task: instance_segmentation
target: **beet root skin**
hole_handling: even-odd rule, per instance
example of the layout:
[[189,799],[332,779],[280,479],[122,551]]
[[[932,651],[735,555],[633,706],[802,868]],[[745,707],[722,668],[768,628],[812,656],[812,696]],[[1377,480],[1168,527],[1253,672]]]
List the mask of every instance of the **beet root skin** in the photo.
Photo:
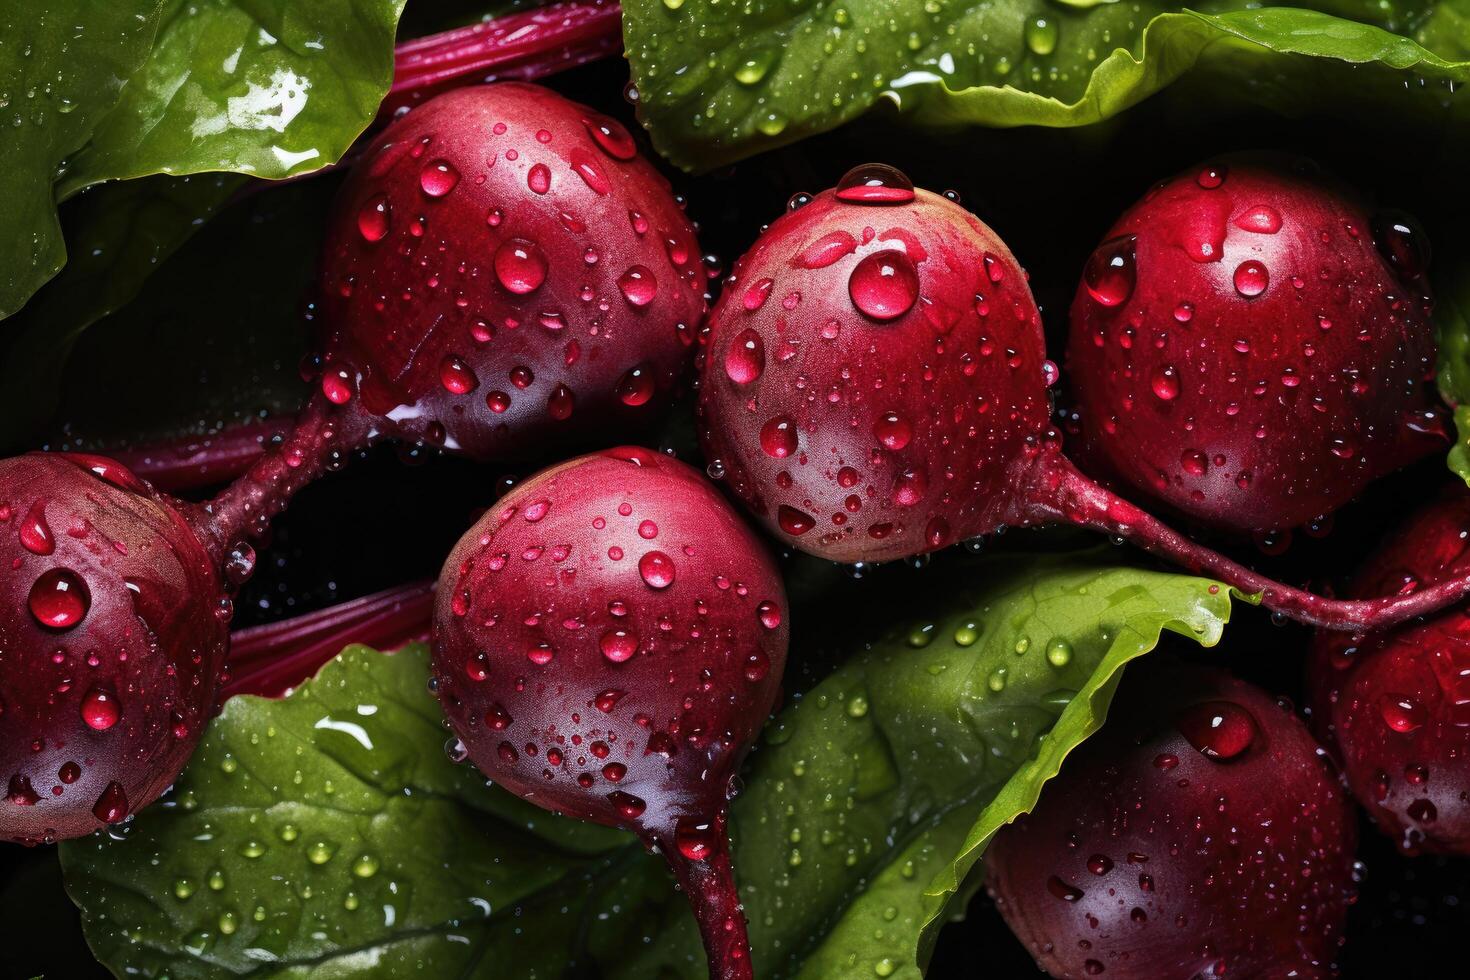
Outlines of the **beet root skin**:
[[[1338,757],[1349,787],[1383,832],[1409,853],[1430,852],[1470,855],[1470,611],[1462,606],[1386,633],[1355,636],[1323,631],[1315,638],[1308,671],[1314,726]],[[1470,496],[1459,486],[1412,518],[1366,561],[1350,585],[1353,594],[1413,591],[1427,581],[1470,569]]]
[[0,603],[0,656],[5,710],[0,711],[0,778],[8,791],[0,806],[0,837],[31,844],[81,836],[118,821],[153,801],[171,784],[189,758],[214,707],[215,692],[227,645],[227,619],[218,605],[226,594],[213,562],[180,511],[116,463],[96,457],[36,453],[0,461],[0,563],[5,569],[5,601]]
[[1103,728],[1074,753],[1045,789],[1034,811],[999,832],[986,852],[988,887],[1007,922],[1048,973],[1057,977],[1329,976],[1354,890],[1356,826],[1347,798],[1316,743],[1287,704],[1222,672],[1146,665],[1134,669],[1150,676],[1127,678]]
[[1425,243],[1412,225],[1382,220],[1350,190],[1322,175],[1310,161],[1273,154],[1239,154],[1207,161],[1155,186],[1112,225],[1088,265],[1073,301],[1066,364],[1082,429],[1076,456],[1086,470],[1202,524],[1242,534],[1287,530],[1339,509],[1377,477],[1447,445],[1431,384],[1436,347],[1428,312]]
[[749,951],[729,864],[724,815],[739,764],[775,705],[785,661],[789,619],[782,581],[764,546],[708,481],[687,465],[645,449],[625,447],[570,460],[530,478],[501,500],[462,538],[445,563],[436,597],[433,638],[435,687],[452,729],[475,764],[495,782],[545,809],[633,831],[662,850],[695,906],[715,976],[749,976]]
[[[861,204],[841,199],[831,189],[777,220],[738,263],[709,319],[709,338],[701,371],[700,431],[707,455],[732,490],[779,540],[806,551],[843,562],[892,560],[937,549],[1021,519],[1011,495],[1017,463],[1036,453],[1050,428],[1041,321],[1022,268],[996,234],[958,204],[920,189],[905,203]],[[886,317],[881,320],[859,308],[859,298],[874,279],[899,283],[868,307]],[[867,275],[885,257],[897,268],[888,275]]]
[[324,337],[323,393],[373,416],[379,435],[444,446],[478,459],[502,459],[579,441],[648,420],[671,390],[691,353],[705,309],[703,266],[694,231],[663,176],[638,153],[635,141],[620,124],[539,85],[509,82],[458,89],[438,96],[399,119],[376,138],[339,192],[324,245],[319,282]]

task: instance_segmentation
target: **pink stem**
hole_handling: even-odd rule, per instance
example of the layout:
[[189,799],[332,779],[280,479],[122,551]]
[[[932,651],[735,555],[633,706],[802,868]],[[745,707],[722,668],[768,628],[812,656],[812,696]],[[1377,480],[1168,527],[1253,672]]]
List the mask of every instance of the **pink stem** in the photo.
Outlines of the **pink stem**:
[[1306,624],[1330,629],[1357,632],[1385,629],[1415,617],[1428,615],[1470,596],[1470,574],[1456,575],[1410,594],[1355,600],[1332,599],[1291,587],[1257,573],[1175,532],[1162,522],[1102,488],[1058,454],[1046,454],[1026,474],[1030,510],[1025,516],[1028,521],[1067,522],[1124,538],[1144,550],[1182,566],[1191,572],[1217,578],[1242,592],[1259,595],[1262,606]]
[[709,977],[713,980],[752,980],[753,974],[746,920],[735,883],[724,816],[722,811],[714,823],[717,832],[702,841],[709,851],[698,858],[687,857],[676,844],[676,834],[650,834],[662,851],[669,866],[689,900],[696,918],[707,956]]
[[221,485],[243,474],[272,442],[285,436],[292,426],[292,419],[277,416],[259,420],[223,426],[218,432],[203,436],[188,436],[118,449],[109,453],[112,457],[163,491],[176,493]]
[[433,603],[433,582],[414,582],[282,621],[233,632],[228,663],[229,677],[221,692],[222,699],[244,694],[280,698],[305,679],[315,675],[320,667],[352,643],[362,643],[385,651],[428,639]]
[[323,474],[337,456],[349,453],[368,443],[370,427],[355,403],[344,409],[333,405],[320,395],[311,397],[285,440],[255,460],[248,470],[210,501],[191,510],[195,530],[218,563],[237,542],[262,536],[272,518],[282,511],[297,492]]
[[395,113],[456,85],[502,79],[534,79],[617,53],[621,48],[621,14],[619,4],[610,0],[568,0],[525,11],[511,13],[472,25],[404,42],[396,47],[394,81],[380,108],[379,121],[391,119]]

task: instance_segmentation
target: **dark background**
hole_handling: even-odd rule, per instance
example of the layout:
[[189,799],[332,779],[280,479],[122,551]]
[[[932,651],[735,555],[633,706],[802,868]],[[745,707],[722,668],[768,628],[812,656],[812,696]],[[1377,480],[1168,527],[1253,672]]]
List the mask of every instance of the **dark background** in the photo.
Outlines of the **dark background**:
[[[1050,350],[1060,360],[1068,306],[1084,259],[1114,217],[1152,182],[1218,152],[1265,147],[1307,152],[1378,200],[1420,214],[1432,240],[1461,235],[1465,189],[1424,179],[1420,135],[1379,117],[1282,119],[1221,101],[1184,87],[1104,124],[1081,130],[977,130],[941,135],[895,134],[898,118],[883,107],[844,129],[700,178],[671,174],[709,250],[729,261],[751,244],[759,221],[776,218],[792,194],[829,187],[852,165],[876,158],[897,165],[923,187],[958,191],[964,204],[996,229],[1027,267],[1047,324]],[[134,315],[110,318],[91,331],[72,361],[61,414],[50,431],[36,434],[36,446],[93,445],[180,428],[206,428],[239,416],[289,407],[301,390],[294,373],[308,336],[300,312],[319,227],[337,178],[328,176],[252,196],[233,206],[158,274]],[[237,626],[263,622],[436,573],[451,544],[514,475],[452,459],[382,448],[307,490],[277,526],[256,574],[237,601]],[[1393,843],[1364,823],[1360,853],[1368,871],[1349,924],[1342,964],[1344,977],[1438,977],[1462,972],[1470,862],[1398,856]],[[800,690],[820,678],[827,658],[808,653],[846,640],[847,649],[920,611],[917,598],[941,585],[954,556],[942,555],[927,563],[890,565],[855,580],[842,570],[799,558],[803,579],[817,583],[793,609],[793,661],[787,687]],[[64,895],[53,850],[0,847],[0,976],[105,977],[87,952],[74,909]],[[1326,583],[1314,570],[1349,570],[1402,514],[1449,481],[1441,460],[1431,460],[1381,482],[1337,516],[1333,532],[1322,540],[1299,535],[1286,555],[1268,559],[1245,545],[1215,542],[1291,581]],[[1223,645],[1202,655],[1301,704],[1301,666],[1309,632],[1238,604]],[[982,894],[964,921],[945,928],[930,976],[1029,976],[1035,967]],[[619,97],[627,68],[612,61],[551,80],[554,87],[632,123],[632,111]],[[686,404],[647,441],[694,457]],[[1075,532],[1010,532],[991,547],[1024,549],[1077,543]],[[153,356],[144,363],[132,354],[142,337]]]

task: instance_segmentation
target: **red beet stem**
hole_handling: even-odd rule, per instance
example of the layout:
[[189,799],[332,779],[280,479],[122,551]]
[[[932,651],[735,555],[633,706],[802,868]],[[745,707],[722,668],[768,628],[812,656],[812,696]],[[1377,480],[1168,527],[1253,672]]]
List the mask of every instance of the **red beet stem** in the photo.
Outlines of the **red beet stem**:
[[674,833],[653,835],[690,903],[696,918],[707,956],[709,977],[713,980],[752,980],[753,973],[746,921],[740,902],[734,878],[723,814],[713,824],[719,830],[706,841],[710,851],[700,859],[687,857],[676,845]]
[[263,419],[230,424],[209,435],[190,435],[113,450],[109,455],[163,491],[174,493],[221,485],[243,474],[272,442],[285,436],[293,424],[289,417],[273,416]]
[[1416,617],[1427,615],[1470,596],[1470,573],[1453,576],[1410,594],[1355,600],[1335,600],[1286,585],[1255,572],[1175,532],[1164,523],[1102,488],[1058,454],[1047,454],[1028,475],[1030,520],[1068,522],[1126,539],[1142,549],[1196,573],[1213,577],[1247,594],[1259,594],[1262,605],[1302,623],[1335,630],[1359,632],[1384,629]]
[[230,675],[221,692],[222,699],[242,694],[280,698],[352,643],[361,643],[388,651],[429,637],[433,604],[433,581],[410,583],[279,622],[234,631],[228,661]]
[[404,42],[395,49],[395,79],[380,109],[380,120],[389,119],[402,107],[414,105],[446,89],[462,84],[505,79],[530,80],[618,53],[621,49],[621,14],[619,4],[605,0],[569,0],[526,11],[511,13],[475,24]]
[[195,529],[218,563],[237,542],[262,535],[271,519],[283,510],[296,493],[325,472],[335,456],[357,450],[369,440],[369,425],[355,405],[341,410],[319,395],[310,399],[284,441],[257,459],[248,470],[210,501],[194,508],[191,514]]

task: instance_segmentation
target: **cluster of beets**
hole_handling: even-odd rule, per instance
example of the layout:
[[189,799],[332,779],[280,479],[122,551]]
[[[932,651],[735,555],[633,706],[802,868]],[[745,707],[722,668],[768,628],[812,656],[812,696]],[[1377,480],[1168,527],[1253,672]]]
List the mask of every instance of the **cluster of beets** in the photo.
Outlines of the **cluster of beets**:
[[[622,125],[532,84],[506,83],[447,92],[398,119],[375,140],[343,185],[323,250],[321,352],[315,390],[291,434],[212,501],[195,505],[167,497],[110,459],[35,453],[0,462],[0,671],[0,834],[30,844],[80,836],[125,818],[161,795],[186,763],[219,699],[233,593],[252,573],[255,540],[298,489],[374,440],[405,440],[488,460],[618,431],[665,403],[691,355],[700,368],[699,426],[710,470],[782,544],[845,563],[898,559],[1017,525],[1062,521],[1100,530],[1255,595],[1269,608],[1322,627],[1314,713],[1334,739],[1353,793],[1412,846],[1470,851],[1470,667],[1460,611],[1384,634],[1367,632],[1439,611],[1470,592],[1470,502],[1460,496],[1425,515],[1360,584],[1364,599],[1331,600],[1273,582],[1187,539],[1080,473],[1062,454],[1048,387],[1057,380],[1024,270],[994,232],[950,198],[915,189],[897,170],[865,165],[765,228],[708,312],[700,248],[679,202]],[[693,903],[715,977],[752,975],[724,822],[737,768],[778,696],[790,626],[782,579],[764,544],[706,476],[661,453],[623,447],[561,462],[520,484],[466,533],[443,567],[433,618],[433,687],[469,759],[504,788],[549,809],[632,830],[663,853]],[[1376,477],[1445,444],[1428,379],[1434,366],[1422,239],[1405,220],[1370,215],[1352,194],[1298,159],[1239,156],[1164,181],[1121,217],[1089,261],[1075,299],[1068,356],[1088,467],[1114,485],[1216,529],[1266,536],[1328,515]],[[997,839],[990,878],[1011,923],[1056,975],[1308,975],[1330,962],[1351,884],[1352,824],[1341,790],[1300,721],[1261,693],[1220,674],[1167,679],[1176,714],[1165,731],[1126,711],[1049,790],[1038,812]]]

